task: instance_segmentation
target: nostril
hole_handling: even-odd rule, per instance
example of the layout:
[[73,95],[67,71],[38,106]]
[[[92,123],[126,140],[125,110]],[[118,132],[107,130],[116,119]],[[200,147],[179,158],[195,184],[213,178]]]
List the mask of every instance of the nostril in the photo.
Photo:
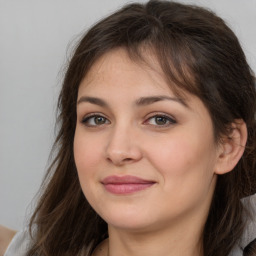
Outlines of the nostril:
[[131,158],[127,158],[123,159],[123,161],[128,162],[134,160]]
[[112,162],[116,164],[128,163],[133,161],[133,159],[131,158],[118,159],[114,159],[110,157],[109,157],[106,159],[110,162]]
[[120,141],[119,140],[119,144],[114,144],[112,140],[112,144],[107,147],[105,152],[105,156],[107,161],[112,163],[116,165],[120,165],[133,163],[134,161],[138,161],[141,159],[142,155],[141,150],[136,146],[132,146],[127,143],[120,143]]

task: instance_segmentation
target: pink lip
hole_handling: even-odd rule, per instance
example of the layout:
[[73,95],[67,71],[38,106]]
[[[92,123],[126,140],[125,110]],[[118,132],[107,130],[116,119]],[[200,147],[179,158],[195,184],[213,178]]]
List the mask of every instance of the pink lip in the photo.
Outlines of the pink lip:
[[127,176],[109,176],[104,179],[103,179],[102,183],[107,191],[114,194],[128,194],[140,191],[152,186],[157,182],[151,180],[147,180],[139,178],[140,177],[125,175]]

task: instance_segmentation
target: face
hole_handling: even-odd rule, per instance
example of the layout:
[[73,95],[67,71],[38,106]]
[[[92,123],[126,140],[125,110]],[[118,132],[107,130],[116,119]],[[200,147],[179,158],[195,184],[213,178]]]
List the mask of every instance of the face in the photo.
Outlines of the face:
[[212,122],[208,112],[201,100],[194,96],[187,94],[185,98],[177,98],[165,81],[159,66],[151,59],[150,67],[131,61],[125,50],[117,49],[105,55],[93,65],[89,72],[81,83],[79,88],[77,106],[77,122],[74,143],[74,154],[81,187],[88,201],[98,214],[112,227],[123,229],[143,230],[154,229],[174,225],[179,219],[185,223],[188,219],[196,223],[206,219],[216,182],[215,171],[218,166],[218,150],[214,139]]

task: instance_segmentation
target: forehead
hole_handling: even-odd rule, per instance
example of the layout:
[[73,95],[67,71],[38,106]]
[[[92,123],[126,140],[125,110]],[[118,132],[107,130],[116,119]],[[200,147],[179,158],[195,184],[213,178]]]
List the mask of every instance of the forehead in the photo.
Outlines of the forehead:
[[79,102],[80,97],[95,97],[114,102],[121,102],[125,103],[138,101],[139,98],[152,97],[164,98],[165,96],[176,99],[176,101],[182,102],[184,106],[191,107],[191,109],[205,108],[202,102],[198,97],[183,90],[180,91],[183,93],[177,94],[173,87],[173,83],[168,83],[164,74],[157,60],[153,55],[147,55],[147,61],[138,61],[131,59],[129,55],[125,49],[120,48],[111,51],[105,54],[94,63],[89,71],[81,82],[79,88],[77,101]]
[[153,54],[147,54],[144,59],[135,58],[137,59],[132,59],[126,50],[122,48],[118,48],[111,51],[105,54],[98,59],[92,66],[87,73],[84,78],[81,82],[79,87],[79,91],[87,89],[86,91],[94,90],[113,87],[115,85],[118,90],[128,86],[131,90],[133,86],[139,91],[143,84],[145,88],[146,84],[150,90],[161,89],[166,92],[171,92],[172,85],[167,83],[166,78],[157,60]]

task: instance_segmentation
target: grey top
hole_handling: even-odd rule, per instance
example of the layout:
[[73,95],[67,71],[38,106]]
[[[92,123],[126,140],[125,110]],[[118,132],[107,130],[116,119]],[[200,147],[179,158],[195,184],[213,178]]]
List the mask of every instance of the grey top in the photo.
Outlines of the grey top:
[[4,256],[26,256],[26,252],[29,245],[30,238],[28,229],[27,229],[20,231],[14,236],[5,253]]
[[[243,248],[244,248],[252,241],[256,238],[256,194],[254,195],[241,200],[246,206],[250,202],[252,206],[253,210],[251,218],[248,217],[250,216],[245,216],[247,223],[246,229],[245,230],[240,240],[236,246],[233,249],[229,256],[243,256]],[[8,247],[4,255],[5,256],[26,256],[26,252],[28,247],[29,247],[30,238],[29,234],[28,229],[24,229],[16,234],[11,242]]]

